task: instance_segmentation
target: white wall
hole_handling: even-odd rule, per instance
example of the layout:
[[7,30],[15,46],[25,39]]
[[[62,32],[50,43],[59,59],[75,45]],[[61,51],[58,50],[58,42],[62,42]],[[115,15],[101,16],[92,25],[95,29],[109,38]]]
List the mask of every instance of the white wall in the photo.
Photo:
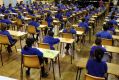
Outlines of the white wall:
[[10,3],[11,3],[14,8],[15,4],[16,6],[17,0],[8,0],[10,1],[6,0],[3,0],[3,2],[7,8]]

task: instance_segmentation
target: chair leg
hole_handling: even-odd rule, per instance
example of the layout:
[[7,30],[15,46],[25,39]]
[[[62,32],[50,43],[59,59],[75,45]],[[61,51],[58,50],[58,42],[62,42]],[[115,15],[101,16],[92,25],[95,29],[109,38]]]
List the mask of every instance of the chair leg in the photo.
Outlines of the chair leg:
[[17,49],[15,44],[15,49],[17,53]]
[[2,65],[3,67],[3,62],[2,53],[1,55],[2,49],[0,52],[1,60]]
[[40,68],[40,80],[42,79],[42,77],[41,74],[42,76],[41,70]]
[[76,79],[77,80],[78,78],[79,68],[77,68]]

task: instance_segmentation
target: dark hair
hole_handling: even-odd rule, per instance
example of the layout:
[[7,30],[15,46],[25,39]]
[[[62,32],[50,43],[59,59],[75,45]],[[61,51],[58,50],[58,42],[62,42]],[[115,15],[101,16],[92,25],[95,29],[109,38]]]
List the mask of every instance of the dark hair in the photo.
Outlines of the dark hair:
[[1,23],[1,31],[5,31],[7,27],[7,24],[3,23]]
[[85,18],[82,18],[82,22],[85,22]]
[[27,38],[26,40],[26,44],[24,48],[25,50],[29,48],[27,47],[31,47],[35,40],[32,38]]
[[50,31],[48,31],[48,35],[53,37],[54,36],[54,32]]
[[114,16],[111,16],[111,20],[114,19]]
[[113,27],[113,23],[111,22],[107,22],[107,24],[108,28],[112,28]]
[[6,15],[5,14],[4,19],[8,19],[8,15]]
[[101,45],[102,41],[101,38],[97,37],[95,41],[96,46],[97,45]]
[[104,51],[100,48],[96,48],[98,49],[95,49],[94,57],[97,62],[101,62],[104,54]]
[[103,30],[106,31],[108,30],[108,25],[106,24],[103,25]]

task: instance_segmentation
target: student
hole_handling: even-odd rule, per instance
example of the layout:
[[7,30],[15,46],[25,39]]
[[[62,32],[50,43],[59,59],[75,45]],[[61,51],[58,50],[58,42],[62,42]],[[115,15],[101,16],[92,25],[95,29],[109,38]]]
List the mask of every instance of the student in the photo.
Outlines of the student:
[[3,14],[6,9],[3,3],[2,8],[2,10]]
[[67,18],[71,16],[72,14],[71,10],[68,10],[66,13]]
[[53,17],[52,19],[51,13],[48,13],[45,19],[46,22],[47,20],[48,26],[49,27],[51,27],[52,28]]
[[43,43],[46,43],[50,45],[50,49],[53,50],[55,50],[54,45],[59,43],[61,41],[57,38],[53,38],[54,34],[52,31],[48,31],[48,36],[45,36],[43,40]]
[[82,20],[83,21],[79,23],[78,26],[84,28],[85,29],[85,33],[87,33],[89,29],[88,23],[86,21],[84,17]]
[[94,53],[97,48],[98,48],[102,49],[103,53],[107,52],[105,48],[103,47],[101,38],[96,38],[95,43],[95,45],[93,45],[90,51],[90,57],[93,58],[94,57]]
[[[71,27],[71,23],[67,22],[66,27],[63,31],[63,33],[67,33],[76,34],[76,30],[72,28]],[[65,47],[66,51],[66,52],[64,53],[69,54],[69,49],[71,44],[67,43]]]
[[[34,17],[33,16],[32,21],[30,21],[28,25],[31,25],[35,27],[36,29],[36,33],[37,31],[38,33],[36,37],[36,39],[37,41],[39,36],[40,30],[37,29],[40,25],[38,22],[37,23]],[[35,40],[34,34],[33,37]]]
[[24,15],[23,17],[22,13],[18,12],[18,18],[22,20],[24,19]]
[[14,13],[15,13],[15,11],[12,6],[12,4],[9,4],[8,10]]
[[112,36],[110,32],[108,32],[108,27],[105,23],[103,26],[103,31],[101,31],[97,33],[96,32],[96,37],[104,38],[108,39],[112,39]]
[[[34,39],[32,38],[27,38],[26,40],[26,44],[22,50],[22,52],[21,53],[25,55],[37,55],[39,59],[41,65],[42,64],[44,63],[43,53],[37,49],[36,48],[32,48],[32,46],[34,43]],[[42,66],[41,67],[41,74],[43,78],[44,76],[44,78],[48,76],[48,75],[45,71],[44,65]],[[26,75],[29,76],[30,76],[30,69],[29,67],[26,71]]]
[[87,24],[90,18],[89,14],[87,12],[85,16],[86,17],[84,17]]
[[108,31],[109,30],[111,34],[115,35],[116,33],[113,23],[109,22],[107,22],[108,27]]
[[113,24],[114,26],[118,26],[118,24],[116,20],[115,21],[114,16],[111,16],[111,20],[109,22]]
[[1,27],[2,25],[1,29],[0,34],[8,36],[8,37],[10,44],[11,45],[8,45],[7,49],[10,54],[12,51],[11,47],[17,42],[17,40],[12,38],[12,37],[8,31],[6,30],[7,26],[7,24],[3,23],[2,23]]
[[105,78],[106,76],[107,70],[108,70],[106,62],[102,61],[102,60],[104,53],[102,49],[98,48],[95,50],[94,57],[95,58],[90,58],[87,63],[86,67],[88,74],[94,76],[98,77],[102,77]]
[[12,24],[11,20],[8,19],[8,15],[6,15],[5,14],[4,19],[1,20],[2,23],[11,24]]

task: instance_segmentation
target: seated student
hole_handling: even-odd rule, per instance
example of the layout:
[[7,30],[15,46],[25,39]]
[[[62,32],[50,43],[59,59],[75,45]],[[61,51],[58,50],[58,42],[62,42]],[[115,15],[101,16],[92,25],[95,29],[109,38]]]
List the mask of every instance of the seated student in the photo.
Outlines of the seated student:
[[[34,17],[33,16],[32,21],[29,22],[28,25],[31,25],[35,27],[36,28],[36,32],[38,32],[37,37],[36,35],[36,40],[38,40],[39,34],[40,31],[37,29],[40,25],[38,22],[37,23]],[[33,37],[35,40],[34,34]]]
[[[40,64],[43,64],[44,62],[43,53],[37,49],[36,48],[32,48],[32,46],[34,43],[34,39],[32,38],[27,38],[26,40],[26,44],[22,50],[21,53],[25,55],[38,55],[39,61],[40,59]],[[42,77],[47,77],[48,75],[45,71],[45,69],[43,65],[41,68],[41,73]],[[26,75],[29,76],[30,76],[30,69],[29,67],[26,71]]]
[[85,16],[86,17],[84,17],[86,22],[88,23],[88,22],[90,18],[89,14],[87,12]]
[[69,17],[72,15],[71,9],[70,11],[69,9],[66,13],[66,16]]
[[101,48],[97,48],[95,51],[94,56],[94,58],[89,58],[89,59],[86,66],[87,72],[88,74],[94,76],[98,77],[102,77],[105,78],[106,76],[107,70],[107,66],[106,62],[102,61],[102,60],[104,53],[102,49]]
[[[71,23],[68,22],[66,25],[66,27],[63,31],[63,33],[67,33],[76,34],[76,30],[72,28],[71,27]],[[65,48],[66,50],[66,54],[69,54],[69,51],[70,45],[71,44],[67,43]]]
[[18,12],[18,19],[19,19],[23,20],[24,18],[25,17],[21,14],[23,13]]
[[3,3],[2,8],[2,12],[3,14],[6,9]]
[[97,48],[103,49],[102,50],[104,53],[104,57],[103,55],[102,61],[108,61],[110,56],[109,55],[104,47],[103,47],[101,38],[99,38],[97,37],[95,41],[95,43],[92,47],[90,51],[90,58],[93,58],[94,57],[94,53]]
[[112,35],[111,34],[108,30],[108,26],[109,25],[105,24],[103,26],[103,31],[101,31],[97,33],[96,32],[96,37],[104,38],[108,39],[112,39]]
[[116,33],[113,23],[109,22],[107,22],[108,27],[108,31],[109,30],[111,34],[115,35]]
[[8,15],[6,15],[5,14],[4,19],[1,20],[2,23],[11,24],[12,24],[11,20],[8,19]]
[[82,22],[79,23],[78,26],[84,28],[85,29],[85,33],[87,33],[89,29],[89,28],[88,24],[84,18],[83,17]]
[[1,29],[0,34],[5,35],[7,35],[10,43],[10,45],[8,45],[7,49],[10,54],[12,52],[11,47],[18,41],[15,39],[13,39],[9,32],[6,30],[7,26],[7,24],[3,23],[2,22],[2,26]]
[[51,15],[51,13],[48,13],[45,19],[46,22],[47,20],[48,26],[49,27],[53,28],[52,25],[53,19]]
[[15,13],[15,11],[12,6],[12,4],[9,4],[8,10],[14,13]]
[[59,29],[63,29],[64,24],[63,21],[63,15],[61,10],[58,10],[57,14],[56,12],[55,18],[57,18],[60,22],[61,20],[61,28]]
[[57,38],[53,38],[54,34],[52,31],[48,31],[48,36],[45,36],[43,40],[43,43],[46,43],[50,45],[50,49],[53,50],[55,50],[54,45],[59,43],[61,41]]
[[104,38],[108,39],[112,39],[112,35],[111,34],[108,30],[108,27],[105,23],[103,26],[103,31],[99,31],[101,32],[96,33],[96,37]]
[[111,20],[109,22],[113,24],[114,26],[118,26],[118,24],[116,20],[115,21],[114,16],[111,16]]

